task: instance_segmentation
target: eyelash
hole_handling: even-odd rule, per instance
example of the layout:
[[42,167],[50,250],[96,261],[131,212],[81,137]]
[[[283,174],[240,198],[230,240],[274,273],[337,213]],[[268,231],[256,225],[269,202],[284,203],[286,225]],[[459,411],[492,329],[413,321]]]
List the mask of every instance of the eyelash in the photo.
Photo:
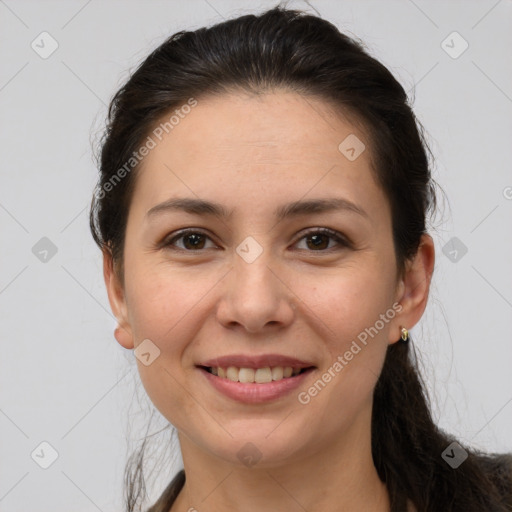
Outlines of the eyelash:
[[[207,249],[190,250],[181,248],[174,246],[174,242],[187,236],[193,234],[198,234],[211,239],[205,232],[196,229],[190,228],[178,232],[175,236],[170,239],[164,240],[162,247],[172,250],[191,253],[203,251]],[[352,246],[348,239],[336,231],[328,228],[313,228],[302,236],[297,242],[312,235],[319,234],[325,235],[333,239],[342,247],[347,248],[351,248]],[[337,249],[334,248],[325,249],[316,251],[312,250],[307,250],[307,252],[330,252]]]

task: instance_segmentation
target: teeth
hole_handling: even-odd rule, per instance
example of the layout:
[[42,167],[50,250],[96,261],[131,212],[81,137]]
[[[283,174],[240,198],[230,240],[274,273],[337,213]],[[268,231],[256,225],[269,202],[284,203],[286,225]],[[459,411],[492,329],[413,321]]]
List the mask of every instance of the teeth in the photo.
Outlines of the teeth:
[[[270,367],[266,367],[264,368],[260,368],[255,371],[254,382],[259,383],[267,383],[272,382],[272,374],[271,369]],[[240,374],[243,373],[241,369]]]
[[212,374],[222,378],[226,378],[234,382],[249,383],[268,383],[300,374],[301,369],[297,368],[277,366],[278,367],[265,367],[256,369],[248,368],[239,368],[232,366],[226,367],[228,368],[216,367],[209,368]]
[[283,378],[284,374],[284,368],[282,367],[273,367],[271,373],[272,371],[272,380],[279,380]]
[[232,374],[236,378],[234,379],[231,377],[231,380],[237,380],[242,383],[253,382],[255,381],[255,371],[254,369],[246,368],[242,368],[238,370],[234,367],[230,367],[234,370]]
[[239,380],[239,371],[236,367],[230,366],[229,368],[228,366],[226,373],[226,377],[230,380],[235,382]]

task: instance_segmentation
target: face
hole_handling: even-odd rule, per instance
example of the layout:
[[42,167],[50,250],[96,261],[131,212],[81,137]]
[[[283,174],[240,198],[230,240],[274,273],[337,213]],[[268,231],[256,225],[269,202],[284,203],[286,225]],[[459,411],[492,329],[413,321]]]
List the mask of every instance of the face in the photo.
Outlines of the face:
[[[262,456],[260,463],[270,465],[297,459],[350,438],[369,426],[373,388],[380,373],[388,344],[399,340],[401,324],[410,328],[412,320],[399,313],[396,303],[404,297],[404,283],[397,278],[389,203],[371,173],[369,143],[365,134],[348,121],[332,115],[325,102],[283,91],[256,97],[235,94],[203,99],[143,159],[129,211],[124,252],[124,286],[121,290],[112,274],[106,273],[110,300],[123,331],[117,340],[127,348],[136,348],[145,340],[161,352],[148,366],[137,358],[141,380],[152,402],[176,429],[206,455],[239,464],[239,451],[250,440]],[[289,381],[297,382],[288,389],[279,380],[271,384],[233,384],[229,396],[212,383],[221,380],[198,366],[221,356],[243,355],[249,359],[270,354],[294,358],[313,368]],[[221,206],[226,216],[171,207],[170,200],[179,198],[207,201]],[[288,215],[276,216],[287,204],[322,200],[344,200],[333,208],[288,208]],[[356,137],[367,146],[357,158],[350,159],[338,148],[347,136]],[[269,395],[258,392],[241,399],[241,386],[264,386]]]

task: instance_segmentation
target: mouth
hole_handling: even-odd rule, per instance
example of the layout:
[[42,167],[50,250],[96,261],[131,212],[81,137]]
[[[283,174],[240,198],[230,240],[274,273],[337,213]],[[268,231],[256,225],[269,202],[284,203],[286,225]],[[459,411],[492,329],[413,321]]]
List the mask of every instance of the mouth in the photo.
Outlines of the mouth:
[[198,368],[208,373],[221,379],[225,379],[234,382],[253,384],[267,384],[273,382],[284,380],[293,379],[316,368],[315,366],[301,367],[285,366],[281,366],[254,368],[229,366],[225,367],[219,366],[205,366],[199,365]]
[[282,366],[250,368],[229,366],[227,367],[196,365],[197,370],[204,376],[206,384],[217,393],[237,402],[249,405],[260,405],[286,399],[293,391],[305,386],[316,370],[315,366]]
[[200,361],[196,366],[197,370],[204,376],[205,382],[210,388],[230,399],[247,404],[261,404],[285,398],[298,388],[305,385],[317,368],[310,360],[301,360],[291,356],[273,353],[274,354],[235,354],[220,356],[207,360]]

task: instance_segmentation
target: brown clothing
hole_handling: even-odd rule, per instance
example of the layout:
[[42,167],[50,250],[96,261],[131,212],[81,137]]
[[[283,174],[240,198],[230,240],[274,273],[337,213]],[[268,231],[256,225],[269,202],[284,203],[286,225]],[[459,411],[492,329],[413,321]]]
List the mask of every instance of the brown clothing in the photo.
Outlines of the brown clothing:
[[182,468],[176,475],[164,491],[160,497],[146,512],[168,512],[174,503],[179,493],[183,487],[185,482],[185,474]]

